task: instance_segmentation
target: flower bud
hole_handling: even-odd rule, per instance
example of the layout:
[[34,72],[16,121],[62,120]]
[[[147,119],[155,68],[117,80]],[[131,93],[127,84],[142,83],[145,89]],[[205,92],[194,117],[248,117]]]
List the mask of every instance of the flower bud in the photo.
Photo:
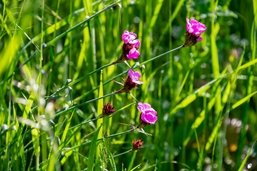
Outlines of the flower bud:
[[132,146],[133,150],[137,150],[141,148],[142,148],[143,144],[143,141],[141,139],[137,139],[132,142]]
[[102,112],[103,116],[107,116],[110,115],[116,111],[112,105],[113,104],[108,103],[104,105],[103,108]]

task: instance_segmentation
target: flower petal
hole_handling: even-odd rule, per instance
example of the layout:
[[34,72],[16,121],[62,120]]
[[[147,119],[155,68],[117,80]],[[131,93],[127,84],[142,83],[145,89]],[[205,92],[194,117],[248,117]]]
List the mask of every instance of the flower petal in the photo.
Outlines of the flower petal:
[[130,41],[129,44],[133,45],[134,48],[138,49],[140,45],[140,41],[137,39]]
[[145,103],[139,102],[137,108],[140,112],[143,112],[148,109],[151,109],[151,105],[147,103]]
[[141,113],[141,114],[140,118],[143,123],[148,124],[155,124],[158,118],[157,113],[154,109],[150,108],[152,109],[148,109]]
[[140,56],[140,52],[135,48],[131,48],[133,49],[130,49],[129,53],[126,55],[128,59],[136,59]]
[[135,33],[127,31],[128,30],[125,30],[122,35],[121,37],[122,41],[126,44],[129,43],[129,42],[134,40],[135,38],[136,40],[137,35]]
[[131,68],[128,72],[128,75],[133,83],[140,84],[144,83],[140,81],[139,80],[141,76],[141,74],[139,72],[135,71],[134,72]]
[[199,36],[204,32],[206,31],[207,27],[202,23],[201,23],[198,21],[192,18],[190,19],[186,18],[186,28],[187,32],[196,35],[194,36]]

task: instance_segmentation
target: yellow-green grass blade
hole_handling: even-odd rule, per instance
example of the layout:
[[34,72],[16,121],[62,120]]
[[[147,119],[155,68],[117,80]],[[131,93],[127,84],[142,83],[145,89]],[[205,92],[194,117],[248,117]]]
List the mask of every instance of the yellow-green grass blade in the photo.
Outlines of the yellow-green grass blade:
[[163,4],[163,1],[165,0],[158,0],[155,2],[156,4],[152,18],[150,22],[150,29],[152,29],[156,23],[156,21],[159,15],[161,8]]
[[239,100],[235,103],[232,105],[232,108],[233,110],[245,103],[249,101],[251,97],[252,97],[257,94],[257,91],[253,92],[250,94]]
[[21,39],[19,35],[16,35],[11,38],[10,39],[6,44],[2,52],[0,52],[0,78],[2,75],[14,61],[15,56],[19,48],[21,43]]
[[257,143],[255,142],[252,147],[247,150],[247,153],[245,157],[240,165],[238,169],[238,171],[241,171],[246,170],[244,169],[247,162],[249,158],[252,154],[254,151],[254,145]]
[[[221,79],[216,79],[212,81],[211,81],[208,83],[204,85],[198,89],[192,94],[183,99],[180,103],[176,105],[176,106],[171,112],[171,114],[174,114],[179,110],[186,107],[190,104],[197,99],[197,97],[202,95],[208,91],[216,81],[218,81]],[[221,76],[220,78],[222,78]]]
[[217,137],[219,133],[220,128],[222,124],[222,120],[221,118],[219,119],[218,120],[216,124],[209,137],[205,147],[205,150],[208,151],[210,150],[211,146]]
[[88,157],[88,162],[87,167],[88,165],[88,170],[94,170],[95,166],[96,163],[97,165],[97,160],[95,159],[99,156],[96,156],[97,152],[98,144],[100,142],[97,142],[97,138],[100,130],[101,129],[101,125],[100,127],[98,127],[91,140],[92,140],[90,144],[90,148],[88,149],[90,149]]

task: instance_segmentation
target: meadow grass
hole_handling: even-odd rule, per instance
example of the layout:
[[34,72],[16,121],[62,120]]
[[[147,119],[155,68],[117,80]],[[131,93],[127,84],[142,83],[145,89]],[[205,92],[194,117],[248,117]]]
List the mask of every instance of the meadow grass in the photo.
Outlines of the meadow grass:
[[[0,2],[0,18],[1,22],[0,43],[0,170],[146,170],[257,170],[256,150],[257,130],[256,110],[257,106],[256,68],[257,60],[257,0],[218,1],[182,0],[175,1],[165,0],[108,0],[104,1],[96,0],[53,1],[43,0],[30,1],[4,0]],[[121,35],[124,30],[134,31],[141,42],[139,59],[113,64],[122,55],[122,46]],[[190,47],[182,47],[185,40],[186,17],[193,17],[205,24],[207,28],[202,41]],[[137,109],[138,102],[148,102],[158,113],[157,124],[140,127],[140,113]],[[121,89],[130,67],[141,72],[143,84],[127,93],[115,93]],[[108,116],[103,116],[103,107],[108,103],[112,104],[116,111]],[[143,148],[133,149],[132,142],[138,139],[143,140]]]

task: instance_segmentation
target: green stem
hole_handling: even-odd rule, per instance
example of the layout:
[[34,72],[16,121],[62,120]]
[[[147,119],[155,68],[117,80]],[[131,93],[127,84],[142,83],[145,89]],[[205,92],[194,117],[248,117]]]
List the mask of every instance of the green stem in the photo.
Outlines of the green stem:
[[150,59],[143,62],[141,63],[144,64],[145,64],[159,58],[170,53],[180,49],[185,46],[183,45],[185,44],[181,45],[175,48],[161,54]]
[[105,138],[110,138],[114,137],[125,134],[130,133],[136,129],[137,127],[133,128],[132,128],[126,131],[121,132],[114,134],[112,134],[103,138],[99,138],[97,141],[103,140],[104,138],[107,139]]
[[92,122],[100,118],[101,117],[96,117],[98,118],[90,119],[89,119],[83,122],[69,128],[69,129],[73,129],[85,124],[90,123],[88,122]]
[[[116,136],[117,136],[130,133],[136,129],[137,127],[133,128],[132,128],[126,131],[121,132],[107,136],[106,136],[102,138],[97,139],[96,141],[102,141],[103,139],[112,138]],[[75,149],[81,147],[83,145],[85,145],[93,142],[90,140],[88,141],[86,141],[86,142],[76,146],[75,146],[70,149]]]
[[98,68],[93,71],[90,72],[84,76],[79,79],[74,81],[75,82],[71,82],[70,86],[71,84],[71,86],[76,84],[80,82],[86,78],[90,75],[91,75],[101,70],[110,66],[114,64],[113,62],[102,66]]
[[[60,115],[66,112],[74,109],[78,107],[94,101],[107,97],[111,96],[117,93],[115,92],[108,94],[103,96],[99,98],[92,99],[85,102],[83,102],[80,104],[75,105],[70,107],[70,108],[67,109],[56,113],[56,116]],[[105,65],[104,65],[97,69],[93,71],[92,71],[85,76],[81,78],[80,79],[73,82],[71,82],[70,86],[74,85],[78,83],[84,79],[88,76],[105,68],[114,64],[113,62]],[[149,62],[159,58],[170,53],[175,51],[183,47],[183,45],[179,46],[175,48],[161,54],[150,59],[143,62],[142,64],[145,64]],[[119,74],[116,78],[121,75],[122,75],[127,72],[122,72],[124,73]],[[135,68],[139,66],[137,65],[136,65]]]
[[[90,75],[95,73],[101,70],[114,64],[118,63],[120,62],[111,62],[111,63],[104,65],[97,69],[87,74],[83,77],[77,80],[76,80],[69,85],[74,85],[80,82]],[[143,62],[141,63],[144,64],[145,64],[161,57],[175,51],[180,49],[180,48],[184,47],[184,45],[180,45],[182,46],[179,46],[175,48],[161,54],[150,59]],[[125,62],[129,67],[129,65],[125,60]],[[137,65],[135,65],[135,68],[139,66]]]
[[129,165],[128,170],[130,171],[133,166],[136,156],[137,152],[137,150],[133,151],[133,154]]
[[126,151],[113,156],[115,159],[115,157],[119,157],[120,156],[131,152],[133,150],[131,149],[130,149]]
[[96,98],[83,102],[79,104],[74,105],[70,107],[67,109],[57,112],[56,115],[57,116],[69,111],[77,108],[84,105],[98,100],[111,96],[116,94],[116,92],[112,92],[112,93],[107,94],[103,96]]

